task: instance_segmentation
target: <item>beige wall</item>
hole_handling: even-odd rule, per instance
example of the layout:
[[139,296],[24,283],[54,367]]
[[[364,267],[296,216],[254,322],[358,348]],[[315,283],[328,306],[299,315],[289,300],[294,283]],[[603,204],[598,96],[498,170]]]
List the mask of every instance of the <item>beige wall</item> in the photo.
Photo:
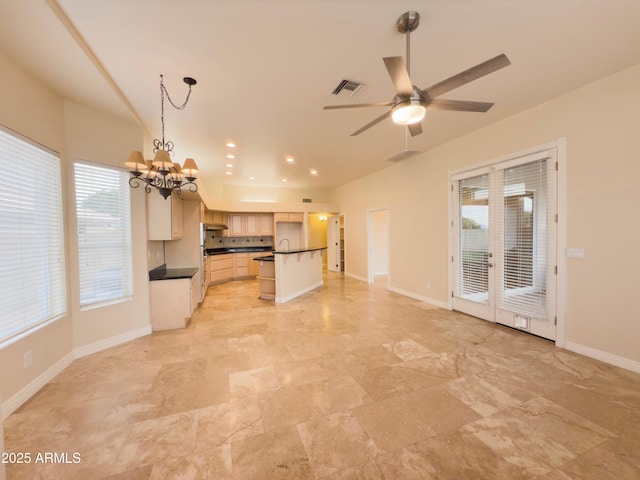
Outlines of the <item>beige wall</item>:
[[[332,214],[328,213],[309,213],[307,217],[308,225],[308,247],[327,247],[327,218]],[[327,262],[327,251],[323,249],[322,253],[323,261],[323,268],[326,268]],[[319,217],[324,217],[324,220]]]
[[[448,206],[447,171],[486,161],[567,137],[567,214],[566,229],[567,247],[585,248],[584,260],[566,260],[566,341],[635,362],[640,362],[637,340],[640,336],[640,321],[635,302],[639,284],[632,273],[640,269],[640,257],[628,254],[623,245],[640,245],[640,226],[634,206],[638,191],[640,138],[638,131],[640,120],[640,66],[636,66],[438,147],[424,154],[336,189],[332,199],[346,213],[348,273],[367,279],[366,238],[366,211],[382,204],[389,205],[391,222],[390,274],[392,287],[448,304]],[[431,283],[432,289],[427,291],[427,282]]]
[[149,325],[149,304],[146,237],[146,214],[145,193],[142,188],[130,189],[131,199],[131,222],[133,257],[133,300],[81,311],[79,304],[79,298],[76,225],[75,216],[75,201],[73,185],[73,161],[82,160],[122,168],[124,160],[132,150],[140,150],[142,145],[142,129],[135,124],[65,101],[65,140],[68,187],[67,192],[68,204],[67,215],[69,227],[66,236],[69,248],[69,273],[71,297],[71,310],[74,328],[74,349],[83,346],[145,327]]
[[[78,274],[73,187],[73,159],[78,158],[119,167],[131,149],[142,149],[142,130],[135,124],[67,102],[38,82],[0,52],[0,123],[53,149],[60,152],[62,170],[65,223],[65,247],[68,303],[66,316],[24,337],[0,348],[0,381],[4,403],[32,391],[33,386],[71,360],[76,349],[89,348],[94,344],[149,327],[148,284],[146,257],[146,227],[143,191],[132,191],[132,223],[134,266],[134,297],[132,301],[81,312],[78,305]],[[23,368],[24,353],[31,349],[33,362],[29,368]]]
[[[35,80],[0,52],[0,106],[0,123],[64,155],[63,101],[45,86]],[[60,360],[72,350],[72,326],[69,314],[59,320],[42,328],[31,335],[0,348],[0,385],[2,385],[2,397],[4,403],[20,390],[34,380],[51,366]],[[33,363],[29,368],[23,368],[24,352],[32,350]],[[63,173],[67,171],[62,162]]]

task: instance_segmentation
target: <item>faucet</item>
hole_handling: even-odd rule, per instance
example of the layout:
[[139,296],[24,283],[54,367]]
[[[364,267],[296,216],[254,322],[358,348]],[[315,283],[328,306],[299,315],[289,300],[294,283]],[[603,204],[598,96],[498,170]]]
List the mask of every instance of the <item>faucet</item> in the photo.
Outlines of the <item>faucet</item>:
[[285,241],[287,242],[287,249],[284,251],[289,251],[290,249],[290,245],[289,240],[288,238],[285,238],[281,239],[278,245],[280,247],[281,243]]

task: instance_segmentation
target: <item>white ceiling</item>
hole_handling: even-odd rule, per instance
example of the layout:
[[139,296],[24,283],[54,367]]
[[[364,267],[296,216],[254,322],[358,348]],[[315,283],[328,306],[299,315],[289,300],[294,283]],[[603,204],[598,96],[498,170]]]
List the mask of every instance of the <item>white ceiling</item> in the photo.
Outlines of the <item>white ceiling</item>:
[[[394,92],[381,57],[405,55],[405,37],[394,28],[397,17],[408,9],[421,14],[420,26],[411,36],[411,78],[421,89],[504,52],[513,65],[448,93],[443,98],[496,102],[489,113],[429,112],[420,136],[409,138],[409,149],[425,150],[640,62],[640,0],[119,0],[0,0],[0,49],[68,99],[125,117],[139,119],[152,138],[160,137],[159,75],[164,74],[165,85],[175,103],[182,103],[188,89],[181,79],[188,75],[198,80],[185,111],[177,111],[165,102],[166,138],[175,142],[176,159],[196,158],[206,186],[222,183],[303,188],[333,188],[390,165],[384,159],[401,151],[405,145],[405,129],[387,120],[354,138],[349,135],[385,111],[384,107],[323,112],[322,105],[391,101]],[[364,82],[369,86],[354,99],[330,95],[341,78]],[[229,140],[237,144],[232,176],[225,175]],[[104,70],[100,71],[90,59],[91,51]],[[297,160],[292,166],[284,161],[289,154]],[[308,174],[311,167],[319,171],[317,178]]]

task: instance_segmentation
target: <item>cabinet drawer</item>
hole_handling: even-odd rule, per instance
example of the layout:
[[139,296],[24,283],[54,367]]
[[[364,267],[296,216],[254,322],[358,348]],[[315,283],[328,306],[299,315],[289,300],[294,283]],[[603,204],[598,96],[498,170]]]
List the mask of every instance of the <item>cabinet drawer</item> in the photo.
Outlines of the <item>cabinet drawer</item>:
[[[222,255],[214,257],[211,263],[211,272],[227,269],[233,269],[234,265],[234,260],[232,255]],[[219,258],[223,256],[225,258]]]
[[250,267],[247,266],[243,267],[236,267],[235,270],[235,278],[238,278],[245,277],[249,276],[249,268]]
[[210,275],[210,282],[212,283],[231,280],[233,277],[233,268],[225,268],[227,269],[216,270],[212,271]]

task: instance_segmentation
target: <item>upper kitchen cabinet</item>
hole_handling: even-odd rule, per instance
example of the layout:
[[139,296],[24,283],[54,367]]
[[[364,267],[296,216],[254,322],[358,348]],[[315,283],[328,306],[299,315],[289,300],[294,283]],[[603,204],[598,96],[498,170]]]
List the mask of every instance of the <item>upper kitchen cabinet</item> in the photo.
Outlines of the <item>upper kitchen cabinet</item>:
[[300,212],[284,213],[286,212],[278,212],[274,214],[274,219],[276,223],[304,223],[304,213]]
[[229,236],[273,236],[273,214],[245,213],[230,213],[228,216]]
[[155,192],[151,192],[147,197],[147,216],[148,240],[174,240],[183,238],[183,200],[174,193],[166,199]]

